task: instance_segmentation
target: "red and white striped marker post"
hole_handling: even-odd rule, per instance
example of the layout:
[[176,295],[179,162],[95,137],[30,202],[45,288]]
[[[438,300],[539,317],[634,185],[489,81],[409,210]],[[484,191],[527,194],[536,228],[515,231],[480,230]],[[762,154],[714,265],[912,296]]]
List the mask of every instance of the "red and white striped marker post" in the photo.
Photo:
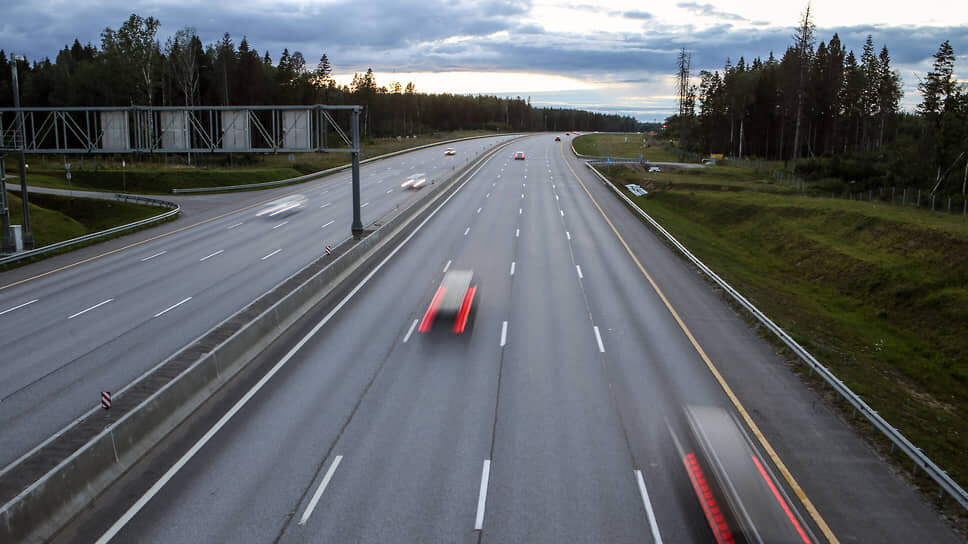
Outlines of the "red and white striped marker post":
[[327,245],[326,247],[325,245],[325,251],[326,255],[331,255],[332,248],[331,247]]
[[103,391],[101,394],[101,404],[104,409],[109,409],[111,406],[111,393],[107,391]]

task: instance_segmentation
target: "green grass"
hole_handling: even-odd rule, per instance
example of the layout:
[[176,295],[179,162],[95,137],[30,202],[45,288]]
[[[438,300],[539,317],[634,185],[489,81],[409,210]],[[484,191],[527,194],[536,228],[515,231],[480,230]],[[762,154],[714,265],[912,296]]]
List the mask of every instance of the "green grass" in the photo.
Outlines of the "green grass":
[[[695,183],[654,184],[648,197],[631,197],[695,254],[766,313],[963,486],[968,483],[964,452],[968,450],[968,286],[968,222],[964,218],[887,205],[787,195],[765,184],[743,181],[741,169],[723,171],[722,182],[716,187],[717,168],[706,170],[710,189]],[[612,177],[618,183],[629,183],[642,173],[615,171]]]
[[578,154],[593,156],[605,156],[617,158],[638,158],[641,154],[645,160],[657,162],[676,162],[680,160],[678,156],[660,147],[644,144],[644,137],[640,134],[585,134],[574,139],[573,146]]
[[[351,163],[351,156],[347,153],[295,153],[291,162],[288,153],[266,153],[268,154],[193,155],[191,167],[187,164],[185,156],[142,155],[138,156],[102,156],[66,158],[71,164],[72,179],[69,184],[65,177],[64,157],[30,156],[27,161],[29,165],[27,180],[30,185],[67,189],[146,194],[170,194],[172,189],[230,186],[266,182],[292,178]],[[453,132],[398,140],[394,138],[372,139],[362,143],[361,157],[365,159],[426,144],[457,138],[493,134],[484,132]],[[8,160],[6,166],[8,181],[19,181],[15,162]]]
[[[29,198],[31,223],[31,228],[35,242],[35,248],[93,233],[158,215],[164,212],[163,208],[125,202],[65,197],[52,195],[31,194]],[[15,193],[8,193],[12,224],[22,224],[22,201]]]

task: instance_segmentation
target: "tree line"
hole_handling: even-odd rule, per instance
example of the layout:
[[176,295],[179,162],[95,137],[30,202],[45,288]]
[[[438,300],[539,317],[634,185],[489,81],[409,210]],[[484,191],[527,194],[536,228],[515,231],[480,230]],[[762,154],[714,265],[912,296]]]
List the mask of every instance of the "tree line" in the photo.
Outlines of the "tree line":
[[[275,63],[268,50],[261,53],[243,37],[237,46],[229,33],[205,46],[191,26],[178,30],[162,45],[156,37],[161,24],[157,19],[133,14],[116,30],[108,27],[101,34],[100,48],[77,41],[59,51],[54,60],[17,60],[22,106],[127,106],[131,105],[180,106],[350,104],[364,105],[363,137],[382,137],[455,130],[534,131],[538,130],[633,131],[638,128],[635,118],[573,109],[534,107],[529,99],[476,95],[419,93],[413,84],[396,82],[378,86],[371,68],[365,74],[356,74],[351,85],[338,85],[332,77],[333,67],[325,52],[312,68],[301,52],[284,49]],[[12,106],[11,73],[0,69],[0,106]],[[7,54],[0,48],[0,65],[7,66]]]
[[901,112],[898,106],[903,95],[900,75],[892,66],[888,46],[877,48],[869,34],[859,56],[845,48],[837,34],[817,45],[808,8],[786,52],[777,60],[771,51],[765,61],[758,57],[748,63],[742,56],[734,66],[728,59],[722,71],[700,71],[698,86],[689,80],[688,53],[683,49],[677,59],[680,113],[667,120],[668,134],[679,138],[679,146],[700,153],[723,153],[731,156],[781,160],[798,173],[837,185],[837,180],[854,183],[856,189],[893,185],[916,186],[936,191],[964,193],[962,170],[968,159],[968,92],[953,76],[955,56],[949,41],[943,42],[934,57],[933,68],[918,85],[924,99],[915,112]]

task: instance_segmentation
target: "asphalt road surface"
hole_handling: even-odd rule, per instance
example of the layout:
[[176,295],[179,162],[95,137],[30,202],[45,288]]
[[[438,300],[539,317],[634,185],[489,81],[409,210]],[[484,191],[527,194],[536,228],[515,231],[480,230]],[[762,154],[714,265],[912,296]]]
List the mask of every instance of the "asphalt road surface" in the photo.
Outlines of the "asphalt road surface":
[[[352,219],[350,171],[317,181],[265,192],[169,197],[182,204],[186,216],[174,223],[0,274],[0,430],[0,467],[6,466],[85,412],[98,406],[100,391],[117,392],[176,351],[324,253],[326,246],[334,246],[349,237]],[[361,215],[366,226],[413,202],[419,192],[401,190],[400,184],[410,173],[423,172],[433,181],[446,177],[506,137],[452,143],[458,154],[445,157],[442,147],[433,147],[361,166]],[[307,196],[307,208],[285,216],[260,217],[256,215],[265,202],[296,192]]]
[[[536,135],[495,156],[471,179],[335,313],[313,315],[264,353],[255,366],[272,370],[267,379],[227,389],[60,535],[63,541],[174,542],[716,542],[696,481],[711,481],[716,472],[687,413],[717,413],[735,422],[737,433],[721,439],[707,435],[722,468],[737,464],[729,452],[750,453],[747,465],[772,504],[744,503],[753,520],[772,519],[785,542],[960,542],[938,516],[784,365],[782,361],[714,291],[633,216],[553,135]],[[476,319],[466,335],[422,334],[415,330],[446,270],[473,269],[478,290]],[[740,525],[732,524],[735,542],[757,540]],[[702,478],[688,467],[698,457],[707,464]],[[524,162],[511,159],[518,148],[528,154]],[[715,491],[725,512],[728,493]],[[738,490],[751,482],[733,481]]]

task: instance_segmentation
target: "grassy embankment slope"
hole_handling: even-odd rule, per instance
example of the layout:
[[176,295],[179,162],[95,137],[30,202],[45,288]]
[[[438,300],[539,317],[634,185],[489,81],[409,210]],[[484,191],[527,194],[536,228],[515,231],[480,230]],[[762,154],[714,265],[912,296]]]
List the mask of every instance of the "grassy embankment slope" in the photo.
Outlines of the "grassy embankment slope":
[[[77,198],[39,194],[31,194],[29,198],[30,207],[31,227],[35,242],[35,248],[93,233],[158,215],[164,212],[164,208],[126,202]],[[22,201],[16,193],[8,193],[12,224],[22,224]]]
[[[68,189],[149,194],[171,194],[172,189],[228,186],[266,182],[292,178],[347,164],[352,160],[348,153],[295,153],[293,161],[289,161],[289,153],[236,155],[230,156],[213,154],[193,155],[193,166],[186,165],[184,157],[171,158],[166,162],[163,156],[126,157],[123,169],[121,156],[70,158],[72,178],[70,186],[66,180],[63,157],[41,156],[29,156],[28,185]],[[421,145],[457,138],[490,134],[481,132],[464,132],[425,136],[409,139],[377,139],[363,142],[361,156],[365,159]],[[13,161],[7,160],[7,174],[11,181],[18,180]]]
[[726,165],[700,170],[670,170],[649,174],[639,167],[612,167],[607,175],[618,184],[637,183],[651,191],[647,197],[630,197],[706,263],[780,325],[963,486],[968,484],[968,468],[964,453],[968,448],[968,219],[883,204],[801,197],[749,170]]

